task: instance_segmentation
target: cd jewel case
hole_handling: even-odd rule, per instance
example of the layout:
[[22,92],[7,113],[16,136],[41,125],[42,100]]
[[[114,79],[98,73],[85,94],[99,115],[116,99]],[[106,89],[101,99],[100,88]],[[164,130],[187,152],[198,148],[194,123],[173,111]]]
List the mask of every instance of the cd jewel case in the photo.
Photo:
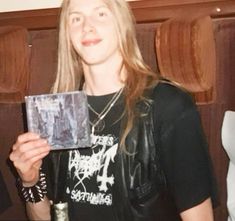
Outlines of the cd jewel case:
[[47,94],[31,96],[25,96],[27,117],[28,130],[31,132],[37,133],[43,138],[47,139],[48,142],[54,150],[61,149],[70,149],[87,147],[91,146],[90,136],[89,119],[87,100],[86,94],[82,91],[74,91],[76,92],[71,92],[52,94]]

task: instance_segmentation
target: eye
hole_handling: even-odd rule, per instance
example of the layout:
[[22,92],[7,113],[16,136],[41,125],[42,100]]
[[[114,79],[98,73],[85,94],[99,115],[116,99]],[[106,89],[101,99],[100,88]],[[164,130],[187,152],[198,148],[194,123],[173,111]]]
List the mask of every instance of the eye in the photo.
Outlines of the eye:
[[72,23],[80,22],[81,20],[81,18],[80,17],[76,17],[72,19]]
[[74,14],[70,16],[70,22],[72,25],[76,25],[81,23],[83,19],[82,15],[76,14]]
[[104,17],[108,15],[104,12],[102,11],[98,13],[99,18],[100,17]]
[[101,20],[103,20],[109,17],[109,10],[106,8],[100,8],[100,9],[95,12],[97,13],[95,13],[97,18]]

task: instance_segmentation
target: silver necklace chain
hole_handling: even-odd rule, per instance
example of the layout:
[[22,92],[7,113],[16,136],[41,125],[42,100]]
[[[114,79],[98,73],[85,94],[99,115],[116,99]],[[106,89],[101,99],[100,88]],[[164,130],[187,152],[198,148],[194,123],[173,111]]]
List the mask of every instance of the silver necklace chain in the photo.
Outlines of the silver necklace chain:
[[90,104],[88,104],[88,108],[95,114],[97,115],[97,117],[92,123],[90,120],[89,124],[90,123],[92,127],[92,129],[91,131],[93,136],[95,131],[100,132],[104,129],[105,125],[104,119],[106,115],[107,115],[119,98],[122,93],[122,92],[124,88],[122,88],[117,92],[116,92],[108,103],[100,113],[99,113],[96,111],[94,109]]

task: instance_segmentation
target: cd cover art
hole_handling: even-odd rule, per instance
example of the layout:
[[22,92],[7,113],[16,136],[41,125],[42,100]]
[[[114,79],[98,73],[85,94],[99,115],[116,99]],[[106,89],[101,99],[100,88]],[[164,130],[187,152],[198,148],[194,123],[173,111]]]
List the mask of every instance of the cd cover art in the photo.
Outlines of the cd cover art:
[[27,117],[28,130],[31,132],[39,133],[41,137],[47,139],[48,142],[54,150],[61,149],[69,149],[87,147],[91,145],[90,137],[89,118],[87,100],[87,98],[83,91],[74,91],[76,92],[71,92],[52,94],[47,94],[31,96],[25,96]]

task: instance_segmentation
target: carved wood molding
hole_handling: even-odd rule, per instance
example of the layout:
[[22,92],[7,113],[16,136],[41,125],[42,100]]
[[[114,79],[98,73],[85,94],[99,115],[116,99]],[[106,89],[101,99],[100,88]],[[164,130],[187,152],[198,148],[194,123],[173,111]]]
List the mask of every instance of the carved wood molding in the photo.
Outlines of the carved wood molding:
[[[167,19],[180,14],[185,13],[197,12],[207,14],[214,18],[227,17],[235,17],[235,0],[180,0],[182,1],[174,0],[144,0],[140,1],[134,1],[129,3],[132,9],[137,22],[137,23],[152,22],[163,21]],[[0,26],[7,25],[20,25],[25,27],[31,30],[34,29],[41,29],[56,28],[58,24],[59,10],[57,7],[52,9],[45,9],[22,11],[12,12],[8,12],[0,13]]]
[[154,0],[146,0],[148,1],[133,2],[131,5],[132,9],[138,23],[147,22],[162,21],[175,16],[180,15],[183,13],[197,13],[209,15],[213,18],[228,17],[235,17],[235,0],[205,0],[181,0],[183,1],[173,0],[164,1],[162,0],[158,1]]

